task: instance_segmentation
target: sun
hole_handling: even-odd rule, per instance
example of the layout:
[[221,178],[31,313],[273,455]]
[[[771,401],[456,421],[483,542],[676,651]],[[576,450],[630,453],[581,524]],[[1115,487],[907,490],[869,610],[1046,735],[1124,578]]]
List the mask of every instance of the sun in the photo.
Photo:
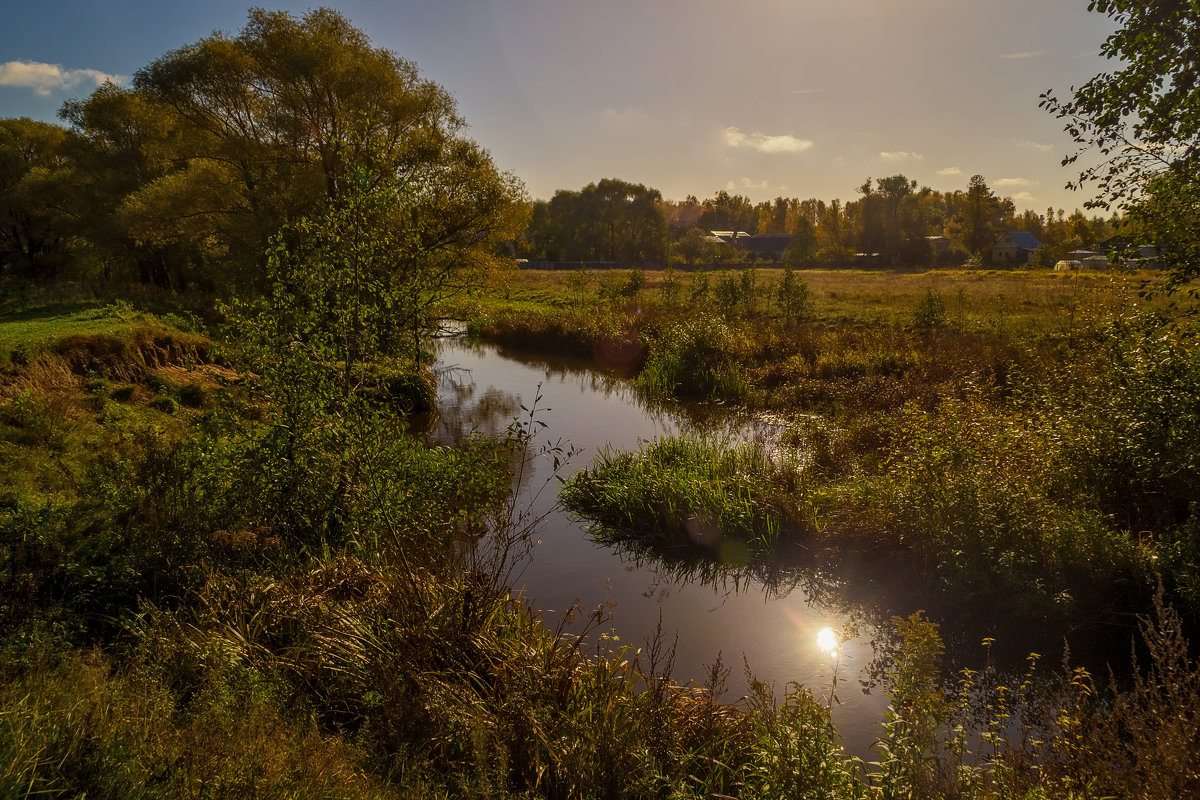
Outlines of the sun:
[[823,651],[832,655],[836,654],[837,649],[839,645],[839,636],[829,627],[825,627],[818,632],[817,637],[817,645]]

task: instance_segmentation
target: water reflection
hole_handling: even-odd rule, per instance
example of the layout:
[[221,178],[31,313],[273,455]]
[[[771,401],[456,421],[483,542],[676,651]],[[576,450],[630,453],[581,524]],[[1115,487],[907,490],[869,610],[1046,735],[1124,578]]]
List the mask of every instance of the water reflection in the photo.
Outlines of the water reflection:
[[[781,685],[793,681],[816,688],[830,683],[833,666],[813,645],[818,630],[861,623],[868,635],[843,645],[840,668],[861,675],[872,657],[868,615],[851,598],[863,595],[822,565],[781,558],[756,559],[715,548],[658,549],[601,535],[558,507],[553,486],[588,464],[601,448],[636,449],[648,440],[689,431],[711,434],[714,428],[731,437],[777,441],[783,426],[779,420],[756,420],[719,406],[693,407],[683,414],[672,407],[645,408],[628,383],[594,369],[582,360],[559,357],[532,357],[454,339],[439,342],[440,412],[428,435],[443,444],[476,432],[499,436],[530,407],[546,426],[530,450],[561,437],[580,450],[566,465],[547,458],[533,458],[514,502],[540,525],[530,537],[530,555],[512,588],[556,626],[563,612],[575,607],[611,609],[611,630],[624,643],[637,648],[654,638],[660,619],[669,640],[675,642],[673,678],[684,683],[701,678],[720,655],[728,663],[745,663],[756,679]],[[852,751],[867,754],[886,701],[879,692],[869,695],[846,694],[834,712]],[[736,669],[729,680],[729,700],[749,691],[747,673]]]
[[818,633],[816,639],[818,647],[824,652],[832,656],[836,655],[840,643],[838,635],[829,627],[824,627]]

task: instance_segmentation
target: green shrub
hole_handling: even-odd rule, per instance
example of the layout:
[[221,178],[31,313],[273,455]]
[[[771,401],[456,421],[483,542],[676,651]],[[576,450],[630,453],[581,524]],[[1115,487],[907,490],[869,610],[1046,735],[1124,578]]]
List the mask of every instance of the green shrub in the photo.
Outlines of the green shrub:
[[144,384],[154,393],[161,396],[178,397],[179,391],[179,386],[173,381],[157,373],[148,373],[144,379]]
[[178,388],[179,402],[183,405],[192,408],[202,409],[211,407],[212,401],[209,389],[204,383],[193,381]]
[[734,400],[745,397],[750,392],[750,383],[742,367],[741,358],[748,348],[744,339],[725,323],[708,316],[700,316],[685,322],[673,323],[651,340],[650,355],[634,383],[646,397],[662,398],[717,400]]
[[431,370],[426,367],[416,371],[393,372],[382,376],[378,379],[382,397],[406,413],[421,413],[434,410],[437,406],[437,381]]
[[180,406],[179,401],[170,396],[164,395],[160,395],[152,400],[147,404],[149,408],[153,409],[165,414],[174,415],[178,413]]
[[881,527],[893,533],[922,569],[921,581],[980,603],[1006,602],[1036,608],[1069,610],[1078,602],[1093,608],[1117,606],[1131,599],[1115,587],[1137,593],[1145,581],[1146,555],[1126,533],[1111,527],[1099,510],[1072,491],[1070,474],[1065,473],[1058,433],[975,400],[945,401],[932,413],[909,407],[898,420],[891,438],[890,456],[867,501]]
[[634,452],[603,451],[589,468],[576,472],[559,495],[568,509],[605,525],[610,532],[602,535],[615,540],[627,536],[703,548],[730,556],[738,549],[732,543],[743,543],[759,554],[770,552],[785,529],[790,533],[811,531],[811,517],[802,494],[798,468],[776,462],[767,448],[757,444],[731,444],[700,438],[664,436]]
[[117,402],[125,403],[131,400],[137,389],[136,384],[124,384],[110,391],[110,397]]
[[945,326],[947,319],[945,303],[940,293],[934,289],[930,288],[918,299],[913,311],[913,325],[916,330],[924,334],[928,334],[938,331]]

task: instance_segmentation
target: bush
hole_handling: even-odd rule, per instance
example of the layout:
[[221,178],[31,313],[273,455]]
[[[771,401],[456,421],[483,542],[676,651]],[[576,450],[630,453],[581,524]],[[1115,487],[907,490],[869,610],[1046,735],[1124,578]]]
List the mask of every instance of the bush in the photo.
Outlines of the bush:
[[603,451],[588,469],[577,472],[560,493],[566,508],[608,526],[612,539],[645,539],[671,545],[686,545],[731,555],[728,545],[734,541],[749,545],[751,552],[761,555],[771,552],[784,530],[811,532],[811,517],[800,494],[800,474],[796,466],[776,463],[767,448],[753,444],[731,444],[687,437],[664,437],[645,446],[636,453]]
[[915,329],[924,334],[930,334],[939,330],[945,326],[947,318],[945,303],[939,292],[930,287],[918,300],[913,311],[913,324]]
[[212,400],[208,387],[197,381],[192,381],[178,388],[179,402],[183,405],[192,408],[200,409],[212,407]]
[[180,406],[179,402],[173,397],[163,395],[155,398],[148,403],[148,407],[168,415],[174,415],[178,413]]
[[746,397],[751,387],[741,365],[741,359],[749,345],[727,324],[707,316],[701,316],[685,322],[671,324],[651,340],[651,351],[645,365],[635,380],[638,390],[647,397],[684,399],[731,400]]

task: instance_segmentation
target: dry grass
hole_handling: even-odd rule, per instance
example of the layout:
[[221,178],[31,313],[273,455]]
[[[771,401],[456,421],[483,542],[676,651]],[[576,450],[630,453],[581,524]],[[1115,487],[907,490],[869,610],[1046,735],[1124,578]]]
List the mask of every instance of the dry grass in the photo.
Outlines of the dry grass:
[[[1154,277],[1153,273],[1017,271],[981,270],[932,270],[924,272],[897,272],[814,269],[795,272],[811,289],[812,313],[817,321],[872,325],[908,321],[919,298],[932,288],[944,298],[949,323],[963,328],[1015,332],[1031,329],[1058,332],[1079,322],[1085,315],[1116,303],[1137,304],[1139,288]],[[571,281],[581,279],[574,270],[514,270],[496,274],[488,286],[486,300],[525,305],[568,305],[576,293]],[[646,270],[647,286],[638,297],[652,300],[663,283],[663,270]],[[759,286],[776,284],[784,272],[780,268],[756,268]],[[594,296],[608,272],[591,271],[587,283],[589,293]],[[682,284],[685,295],[691,271],[675,271],[675,279]]]

